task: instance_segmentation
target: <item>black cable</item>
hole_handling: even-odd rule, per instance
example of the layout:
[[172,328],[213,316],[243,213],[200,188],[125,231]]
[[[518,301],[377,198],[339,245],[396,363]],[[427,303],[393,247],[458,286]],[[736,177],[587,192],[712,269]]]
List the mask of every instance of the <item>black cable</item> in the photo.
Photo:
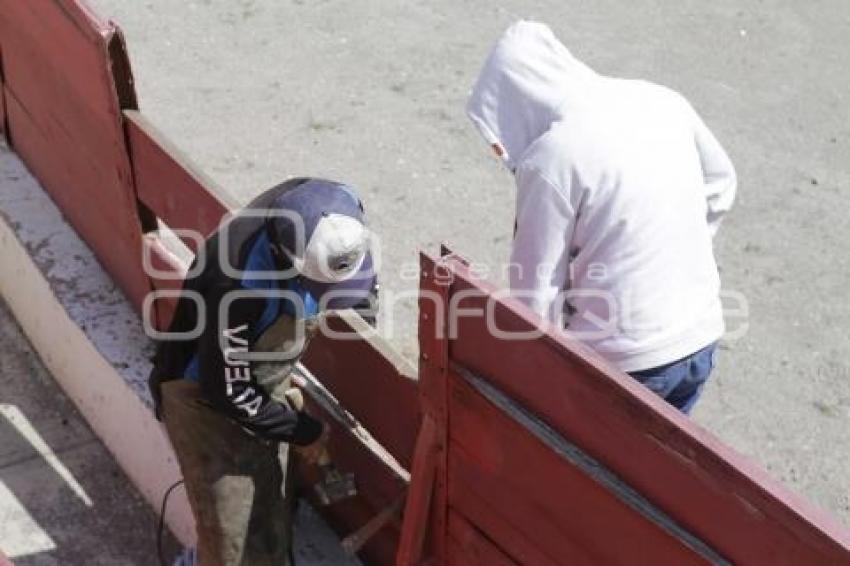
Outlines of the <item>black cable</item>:
[[173,490],[183,484],[184,480],[180,479],[169,487],[166,491],[163,497],[158,521],[157,534],[157,555],[159,560],[160,566],[168,566],[163,557],[162,541],[165,525],[165,516],[168,500]]
[[[163,497],[158,520],[156,543],[157,547],[157,556],[161,566],[169,566],[165,561],[163,556],[162,541],[165,525],[165,515],[167,508],[168,501],[174,489],[185,483],[184,480],[180,479],[170,486],[166,491]],[[293,506],[292,517],[293,523],[300,503],[300,496],[304,494],[298,488],[293,495],[295,496]],[[290,540],[289,548],[288,552],[290,560],[291,566],[295,566],[296,562],[294,548],[294,540]]]

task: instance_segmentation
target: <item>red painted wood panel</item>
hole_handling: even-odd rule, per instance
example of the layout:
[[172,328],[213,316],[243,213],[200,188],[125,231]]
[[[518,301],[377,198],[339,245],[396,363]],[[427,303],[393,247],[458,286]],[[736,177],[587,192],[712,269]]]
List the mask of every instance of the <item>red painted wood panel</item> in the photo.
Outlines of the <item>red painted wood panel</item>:
[[320,333],[312,341],[303,362],[325,385],[335,396],[405,468],[409,469],[420,421],[417,384],[413,376],[413,368],[378,337],[367,340],[361,335],[366,329],[365,323],[361,323],[359,328],[354,328],[344,319],[332,316],[328,326],[336,332],[344,333],[353,339],[334,339]]
[[493,566],[512,566],[518,564],[500,549],[478,529],[471,524],[458,513],[452,511],[448,512],[448,564],[452,566],[478,566],[482,565]]
[[[767,474],[626,376],[608,368],[584,348],[557,334],[530,341],[498,340],[488,332],[482,318],[460,318],[457,337],[451,344],[451,357],[497,386],[621,477],[688,530],[735,562],[784,564],[803,563],[850,564],[850,536],[834,520],[769,478]],[[526,331],[534,327],[532,316],[508,301],[497,302],[494,319],[501,330]],[[491,290],[482,284],[475,284],[463,264],[454,263],[453,294],[477,286],[484,291]],[[480,297],[462,301],[462,308],[485,308],[486,300]]]
[[438,563],[445,563],[448,556],[447,517],[448,509],[448,432],[449,410],[447,380],[447,372],[449,364],[449,352],[447,336],[447,320],[443,315],[442,305],[447,302],[449,289],[443,276],[444,270],[441,262],[434,262],[424,254],[420,254],[419,322],[418,327],[420,349],[419,374],[420,403],[424,414],[435,423],[437,436],[437,452],[435,460],[433,503],[431,507],[429,533],[429,558]]
[[441,447],[437,424],[430,415],[425,415],[418,435],[413,463],[410,470],[411,478],[407,493],[403,515],[404,522],[396,556],[396,566],[417,566],[424,560],[425,542],[430,533],[433,537],[434,532],[429,533],[431,525],[431,510],[440,504],[433,501],[439,452]]
[[9,134],[16,152],[48,191],[74,229],[89,243],[101,263],[112,275],[133,304],[140,305],[143,298],[150,290],[150,284],[142,269],[141,260],[141,232],[134,211],[118,202],[108,215],[110,198],[88,201],[83,197],[77,198],[79,185],[87,181],[96,185],[101,178],[96,170],[87,159],[77,159],[69,140],[58,138],[41,131],[31,119],[30,115],[7,89],[6,100],[10,130]]
[[[35,0],[24,2],[13,0],[0,0],[0,25],[4,53],[4,71],[6,79],[18,97],[27,103],[47,97],[59,99],[55,116],[82,133],[114,129],[119,117],[119,109],[114,97],[107,52],[108,41],[114,33],[114,27],[97,20],[86,20],[79,3],[72,0]],[[110,140],[98,135],[82,141],[92,145],[92,150],[102,147],[110,148]],[[50,108],[40,108],[45,116],[50,114]],[[86,124],[86,118],[93,121]]]
[[[614,494],[535,437],[455,375],[450,380],[450,502],[460,514],[483,513],[469,508],[470,501],[454,501],[454,494],[465,492],[487,502],[487,512],[499,516],[513,527],[519,535],[557,564],[612,564],[628,562],[639,552],[648,563],[697,564],[706,562],[681,542],[617,498]],[[509,550],[516,540],[507,540],[495,530],[488,535]]]
[[[136,188],[139,199],[171,228],[178,230],[195,230],[205,237],[217,228],[222,218],[229,210],[237,208],[237,203],[222,191],[200,171],[150,123],[137,111],[125,111],[125,126],[131,154]],[[197,251],[195,238],[182,238],[192,251]]]
[[61,10],[64,14],[76,27],[79,33],[90,39],[95,40],[103,34],[102,30],[107,29],[110,25],[109,20],[100,15],[88,4],[87,0],[33,0],[31,3],[33,4],[32,8],[37,8],[51,10],[57,9]]
[[[541,551],[539,547],[519,530],[501,514],[494,511],[489,501],[483,498],[475,491],[462,489],[465,484],[458,482],[458,478],[454,477],[449,483],[450,511],[461,514],[472,524],[497,543],[512,559],[521,564],[540,566],[557,566],[558,562]],[[563,543],[563,548],[566,553],[572,548],[566,539]]]
[[45,187],[74,227],[92,248],[103,265],[113,276],[132,301],[138,304],[150,287],[140,267],[141,231],[120,114],[115,80],[123,82],[122,92],[133,91],[129,70],[121,67],[126,75],[114,77],[109,53],[122,54],[123,46],[113,27],[93,17],[89,11],[73,0],[34,0],[30,2],[0,0],[0,41],[2,48],[9,133],[14,148]]

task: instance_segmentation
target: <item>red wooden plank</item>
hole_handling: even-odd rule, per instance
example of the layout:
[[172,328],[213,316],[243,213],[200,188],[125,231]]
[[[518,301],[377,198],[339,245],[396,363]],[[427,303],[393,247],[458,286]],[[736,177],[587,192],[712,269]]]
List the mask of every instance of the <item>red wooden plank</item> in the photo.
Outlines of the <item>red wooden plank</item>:
[[119,174],[130,174],[124,151],[118,104],[112,79],[107,47],[114,30],[111,26],[95,29],[96,37],[86,37],[62,7],[75,4],[71,2],[0,0],[0,33],[3,39],[5,82],[43,130],[49,124],[65,130],[83,152],[100,160],[107,171],[118,174],[118,168],[112,162],[123,156],[125,169]]
[[446,390],[445,373],[448,367],[448,342],[447,319],[445,313],[448,294],[448,284],[443,277],[445,269],[440,261],[434,261],[424,254],[420,254],[420,282],[418,331],[420,347],[420,389],[423,405],[427,411],[434,415],[436,422],[441,423],[447,419]]
[[480,531],[459,514],[449,510],[448,517],[448,528],[449,544],[448,565],[453,566],[477,566],[481,565],[494,566],[512,566],[518,564],[507,555]]
[[[132,301],[138,305],[149,288],[140,263],[141,231],[121,122],[110,51],[120,54],[123,45],[114,43],[114,28],[90,16],[87,10],[71,0],[21,2],[0,0],[0,35],[2,39],[4,82],[9,136],[15,149]],[[127,69],[121,79],[132,89]]]
[[[458,320],[457,339],[451,342],[451,358],[481,375],[536,414],[564,436],[592,455],[687,529],[730,559],[739,562],[850,564],[850,536],[835,521],[768,477],[766,473],[668,406],[625,375],[609,369],[590,352],[558,333],[535,340],[497,340],[487,329],[482,318],[463,317]],[[495,303],[495,321],[502,331],[529,331],[536,325],[532,315],[514,303],[500,300]],[[473,280],[464,266],[455,262],[453,293],[476,287],[485,293],[493,289]],[[486,308],[486,299],[472,297],[461,302],[461,308]]]
[[[177,230],[193,230],[199,232],[202,237],[206,237],[218,227],[222,218],[231,209],[237,208],[237,204],[192,164],[174,145],[137,111],[124,111],[124,117],[137,193],[140,200],[171,228]],[[195,252],[197,243],[196,239],[183,237],[184,242]]]
[[[544,553],[518,529],[501,514],[493,511],[490,502],[473,491],[464,489],[465,484],[457,481],[453,473],[449,486],[450,505],[449,512],[453,512],[463,515],[468,521],[494,541],[514,560],[519,563],[537,566],[558,566],[558,562]],[[562,547],[565,553],[571,549],[569,540],[564,539]],[[450,475],[452,470],[450,460]]]
[[77,197],[82,183],[90,182],[96,183],[99,176],[86,159],[75,159],[68,157],[74,155],[68,140],[48,135],[38,129],[27,112],[7,89],[6,100],[11,137],[15,150],[51,195],[66,217],[76,230],[91,246],[100,261],[109,271],[133,303],[139,306],[150,289],[150,284],[142,269],[141,262],[141,233],[137,218],[126,204],[118,202],[110,204],[111,199],[87,201],[84,197]]
[[420,419],[417,385],[412,376],[413,368],[377,336],[367,336],[375,332],[356,315],[344,315],[330,318],[327,325],[335,332],[347,334],[348,339],[336,339],[326,334],[319,334],[313,339],[304,358],[304,363],[324,384],[347,410],[352,413],[389,452],[406,468],[410,466]]
[[475,559],[472,559],[454,538],[448,535],[447,542],[447,560],[446,564],[449,566],[477,566],[483,563]]
[[435,455],[435,471],[433,501],[429,530],[430,556],[436,563],[445,563],[447,559],[448,467],[447,455],[449,410],[448,402],[447,374],[449,362],[447,320],[444,315],[449,289],[449,282],[442,276],[445,272],[442,261],[434,262],[424,254],[420,254],[419,337],[420,346],[419,383],[421,404],[424,412],[436,425],[438,450]]
[[[683,543],[623,502],[599,483],[556,452],[458,378],[451,378],[450,436],[450,493],[469,492],[488,502],[488,512],[500,516],[534,546],[557,563],[590,564],[625,563],[639,551],[648,563],[689,564],[706,563]],[[511,543],[489,532],[494,540],[509,550]],[[453,506],[464,515],[474,512],[459,502]]]
[[411,474],[411,481],[406,500],[403,518],[403,526],[395,566],[418,566],[422,560],[423,544],[428,533],[437,466],[437,457],[440,446],[437,425],[430,416],[424,416],[418,437]]
[[[319,511],[328,524],[341,539],[349,535],[375,517],[378,512],[360,496],[352,499],[337,503],[328,508],[320,508]],[[399,531],[397,525],[390,523],[369,539],[356,554],[365,564],[377,566],[390,566],[394,564],[394,557],[398,543]]]
[[86,0],[42,0],[41,5],[53,5],[64,13],[67,18],[75,25],[80,33],[91,39],[95,39],[102,34],[104,29],[107,29],[110,25],[109,21],[97,14],[93,8],[88,4]]

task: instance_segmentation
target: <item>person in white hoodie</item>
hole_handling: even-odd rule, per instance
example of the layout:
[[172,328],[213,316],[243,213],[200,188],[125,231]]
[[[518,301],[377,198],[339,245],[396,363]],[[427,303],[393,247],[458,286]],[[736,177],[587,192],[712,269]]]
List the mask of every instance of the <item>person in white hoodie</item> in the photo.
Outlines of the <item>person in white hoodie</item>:
[[644,81],[604,77],[576,59],[544,24],[520,21],[508,28],[491,51],[469,99],[467,111],[477,129],[514,174],[516,181],[516,223],[510,267],[511,293],[539,315],[555,323],[684,412],[689,413],[713,367],[716,344],[724,331],[719,276],[711,242],[725,213],[731,208],[736,190],[736,175],[729,157],[688,102],[674,90]]

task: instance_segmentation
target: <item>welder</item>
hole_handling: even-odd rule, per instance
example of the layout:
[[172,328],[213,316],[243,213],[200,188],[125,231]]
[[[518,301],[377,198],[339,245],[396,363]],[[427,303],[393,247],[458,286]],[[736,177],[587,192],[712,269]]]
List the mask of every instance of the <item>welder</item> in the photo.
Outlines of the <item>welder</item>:
[[166,339],[159,341],[150,382],[158,417],[163,421],[178,459],[197,526],[197,561],[201,566],[287,564],[291,559],[293,496],[292,470],[293,454],[314,462],[323,450],[323,423],[306,413],[289,375],[327,311],[356,308],[374,315],[377,288],[363,204],[353,188],[342,183],[312,178],[293,179],[268,190],[221,225],[204,243],[189,270]]

